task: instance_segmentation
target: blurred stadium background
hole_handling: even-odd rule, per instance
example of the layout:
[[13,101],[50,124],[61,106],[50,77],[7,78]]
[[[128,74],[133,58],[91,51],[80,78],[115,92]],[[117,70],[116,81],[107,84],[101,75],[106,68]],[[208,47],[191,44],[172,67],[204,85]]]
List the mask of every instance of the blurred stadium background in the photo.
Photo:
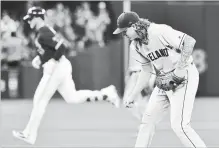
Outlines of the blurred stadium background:
[[[27,25],[22,20],[22,18],[31,6],[41,6],[47,10],[46,15],[46,19],[65,40],[65,42],[69,49],[67,56],[71,60],[73,68],[73,76],[77,89],[100,89],[111,84],[115,85],[122,96],[124,85],[125,62],[128,54],[124,41],[121,37],[112,35],[113,30],[116,28],[116,19],[123,10],[124,5],[122,1],[44,1],[1,1],[1,39],[0,43],[1,55],[1,120],[2,129],[1,138],[2,147],[28,147],[27,145],[14,139],[11,134],[12,129],[22,129],[28,120],[32,105],[32,97],[36,87],[42,75],[42,71],[33,69],[30,62],[36,54],[34,43],[34,34]],[[219,20],[219,2],[162,1],[157,2],[141,1],[131,1],[131,10],[137,12],[141,17],[146,18],[157,23],[163,23],[171,25],[174,28],[192,35],[197,41],[195,49],[193,53],[194,61],[197,66],[200,73],[200,83],[197,95],[192,122],[194,127],[205,141],[209,147],[219,147],[219,117],[217,114],[219,111],[219,93],[218,89],[219,79],[218,58],[219,52],[218,48]],[[61,99],[59,94],[55,94],[51,102],[41,127],[39,139],[35,147],[62,147],[66,146],[73,147],[132,147],[135,141],[137,129],[139,122],[125,109],[115,109],[110,105],[103,103],[92,103],[77,105],[68,105]],[[153,142],[152,146],[165,147],[178,147],[182,146],[171,130],[169,124],[169,118],[166,118],[158,127],[158,131]]]

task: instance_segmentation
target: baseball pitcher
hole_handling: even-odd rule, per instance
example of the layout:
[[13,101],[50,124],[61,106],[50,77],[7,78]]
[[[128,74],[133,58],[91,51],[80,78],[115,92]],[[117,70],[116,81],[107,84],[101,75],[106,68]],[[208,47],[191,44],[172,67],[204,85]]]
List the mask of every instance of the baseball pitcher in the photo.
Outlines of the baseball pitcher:
[[27,14],[23,19],[29,24],[31,28],[37,31],[37,37],[35,43],[38,49],[37,48],[38,55],[33,59],[32,63],[33,67],[39,69],[41,66],[43,69],[43,76],[40,81],[35,92],[33,100],[33,107],[29,121],[25,128],[22,132],[13,131],[13,135],[17,138],[25,141],[30,144],[34,144],[36,140],[40,123],[47,106],[51,98],[58,89],[59,94],[60,93],[67,103],[81,103],[85,102],[89,99],[90,101],[95,100],[95,101],[102,100],[106,100],[112,103],[117,107],[119,106],[119,97],[114,86],[110,86],[99,91],[83,90],[76,91],[74,82],[72,78],[72,67],[70,62],[65,56],[65,52],[66,48],[63,43],[63,39],[60,39],[52,28],[45,24],[44,18],[45,10],[39,7],[33,7],[29,9]]
[[[171,126],[176,135],[177,135],[185,147],[191,147],[195,148],[206,147],[206,145],[190,125],[191,116],[194,102],[199,81],[199,74],[195,66],[191,55],[196,42],[194,38],[180,31],[174,29],[170,26],[163,24],[158,24],[151,22],[147,19],[139,18],[138,14],[134,12],[124,12],[118,17],[117,22],[118,28],[112,33],[117,34],[121,33],[131,40],[130,50],[135,53],[134,59],[142,65],[142,69],[138,74],[137,72],[134,79],[133,77],[133,86],[124,98],[124,105],[128,107],[132,106],[136,97],[142,89],[147,86],[151,75],[156,73],[156,79],[155,81],[156,87],[154,88],[143,116],[135,146],[136,147],[149,147],[155,132],[155,126],[164,116],[168,109],[170,108],[171,119]],[[154,69],[155,73],[151,70]]]

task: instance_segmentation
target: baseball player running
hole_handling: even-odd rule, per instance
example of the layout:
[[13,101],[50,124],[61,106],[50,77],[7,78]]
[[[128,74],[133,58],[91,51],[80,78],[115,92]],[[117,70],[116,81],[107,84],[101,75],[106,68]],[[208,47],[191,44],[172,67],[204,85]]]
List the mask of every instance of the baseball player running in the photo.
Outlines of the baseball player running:
[[29,121],[25,128],[22,132],[13,131],[13,135],[17,138],[22,140],[30,144],[34,144],[36,140],[40,123],[49,101],[57,89],[67,103],[81,103],[85,102],[89,99],[90,101],[95,100],[95,101],[102,100],[106,100],[112,103],[117,107],[119,106],[119,97],[114,86],[110,86],[99,91],[83,90],[76,91],[74,82],[72,78],[72,67],[70,61],[66,58],[64,54],[66,49],[63,43],[63,39],[58,38],[56,32],[50,27],[45,24],[44,17],[45,10],[39,7],[33,7],[29,9],[27,14],[24,18],[25,21],[27,21],[31,28],[36,30],[38,34],[35,43],[38,48],[37,50],[38,54],[33,60],[32,63],[33,67],[39,69],[42,65],[43,69],[43,75],[35,92],[33,100],[33,107]]
[[170,106],[171,126],[176,135],[177,135],[185,147],[191,147],[195,148],[206,147],[206,145],[190,125],[191,116],[194,102],[199,81],[199,74],[195,66],[191,55],[196,42],[194,38],[182,32],[178,31],[167,25],[163,24],[158,24],[151,22],[147,19],[139,18],[138,14],[134,12],[123,12],[118,18],[117,22],[118,28],[112,33],[117,34],[122,33],[132,41],[130,45],[130,50],[135,53],[134,59],[142,65],[142,70],[133,76],[133,87],[129,91],[128,95],[124,96],[124,104],[127,108],[133,106],[135,98],[144,87],[148,85],[148,82],[153,72],[152,67],[156,72],[156,78],[155,82],[156,86],[153,90],[144,114],[142,120],[136,142],[135,147],[149,147],[155,132],[155,126],[162,118]]

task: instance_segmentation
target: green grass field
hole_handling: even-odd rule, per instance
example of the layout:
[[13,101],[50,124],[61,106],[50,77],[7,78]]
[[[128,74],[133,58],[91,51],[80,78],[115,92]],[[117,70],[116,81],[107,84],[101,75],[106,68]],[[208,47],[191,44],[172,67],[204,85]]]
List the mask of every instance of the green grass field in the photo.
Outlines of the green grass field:
[[[47,109],[47,111],[42,122],[38,138],[36,144],[33,146],[27,144],[22,141],[15,139],[12,135],[12,130],[22,130],[27,122],[29,117],[32,106],[32,99],[23,99],[21,100],[2,100],[1,105],[1,125],[2,129],[1,134],[1,142],[2,148],[56,148],[67,147],[71,148],[88,147],[93,147],[97,148],[104,147],[111,148],[109,147],[124,148],[133,147],[136,139],[137,129],[140,122],[132,116],[128,110],[123,108],[119,109],[115,109],[112,105],[105,103],[88,103],[76,105],[74,104],[67,104],[61,99],[52,99]],[[195,103],[192,121],[192,125],[204,140],[208,147],[219,147],[219,98],[198,98]],[[152,147],[163,147],[173,148],[182,147],[182,145],[170,128],[169,115],[158,125],[155,136],[152,143]]]

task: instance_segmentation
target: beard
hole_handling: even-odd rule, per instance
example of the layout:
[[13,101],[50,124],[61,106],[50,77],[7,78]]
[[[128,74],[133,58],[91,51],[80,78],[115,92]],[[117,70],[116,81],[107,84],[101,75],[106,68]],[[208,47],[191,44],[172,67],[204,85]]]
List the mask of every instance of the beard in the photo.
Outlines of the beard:
[[148,45],[149,40],[148,37],[148,29],[151,23],[151,22],[146,19],[142,19],[142,20],[136,23],[135,26],[136,30],[135,30],[139,38],[137,39],[141,45],[142,44]]
[[137,40],[142,44],[148,45],[149,40],[148,37],[147,31],[143,33],[141,30],[137,30],[139,31],[136,30],[137,35],[138,33],[139,38],[137,39],[135,40]]

